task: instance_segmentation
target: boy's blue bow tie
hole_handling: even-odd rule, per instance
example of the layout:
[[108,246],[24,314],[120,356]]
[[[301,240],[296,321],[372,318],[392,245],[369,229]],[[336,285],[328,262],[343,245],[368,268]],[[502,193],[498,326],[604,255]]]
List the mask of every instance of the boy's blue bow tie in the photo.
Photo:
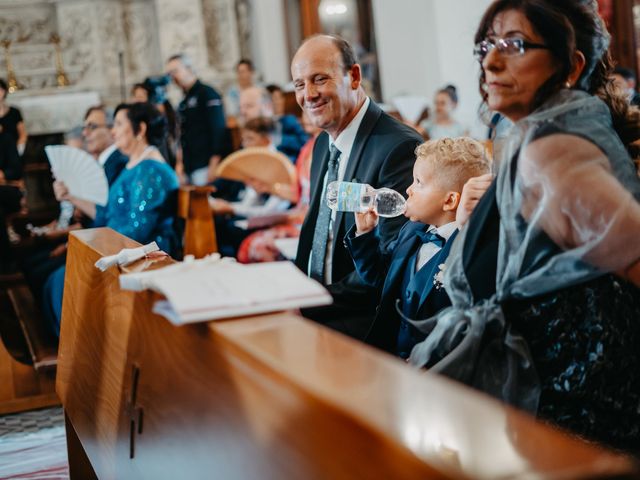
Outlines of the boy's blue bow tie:
[[433,232],[416,231],[416,235],[421,239],[422,243],[431,243],[436,245],[441,248],[443,247],[446,241],[443,237]]

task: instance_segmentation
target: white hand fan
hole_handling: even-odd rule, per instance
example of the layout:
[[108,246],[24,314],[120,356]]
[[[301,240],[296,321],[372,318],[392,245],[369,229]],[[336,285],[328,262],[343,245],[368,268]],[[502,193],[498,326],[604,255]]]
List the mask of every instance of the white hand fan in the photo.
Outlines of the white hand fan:
[[64,145],[45,146],[45,151],[49,160],[55,179],[64,182],[68,189],[71,196],[88,201],[104,207],[108,199],[108,183],[104,170],[90,154],[80,149]]
[[426,97],[405,95],[407,96],[400,96],[393,99],[392,102],[402,117],[403,119],[415,124],[419,119],[423,111],[428,105],[428,100]]

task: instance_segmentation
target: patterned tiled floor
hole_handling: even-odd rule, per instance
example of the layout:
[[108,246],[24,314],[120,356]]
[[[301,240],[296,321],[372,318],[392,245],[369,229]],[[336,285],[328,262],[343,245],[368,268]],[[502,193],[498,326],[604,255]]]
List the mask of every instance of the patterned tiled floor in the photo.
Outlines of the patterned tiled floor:
[[64,426],[64,415],[61,407],[54,407],[26,412],[18,414],[0,416],[0,439],[23,433],[32,433],[41,430],[55,427]]
[[60,480],[69,478],[63,413],[61,408],[49,408],[12,415],[0,416],[0,479]]

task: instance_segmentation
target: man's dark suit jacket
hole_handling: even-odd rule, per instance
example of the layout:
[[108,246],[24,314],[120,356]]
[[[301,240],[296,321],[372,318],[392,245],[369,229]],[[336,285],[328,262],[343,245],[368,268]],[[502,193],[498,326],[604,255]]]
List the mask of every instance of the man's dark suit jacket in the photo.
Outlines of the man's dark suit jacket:
[[[357,272],[364,283],[376,288],[383,288],[371,329],[365,338],[366,342],[394,354],[397,353],[398,334],[401,320],[396,308],[396,302],[404,293],[401,289],[405,273],[408,268],[415,268],[415,256],[423,244],[417,232],[425,231],[428,226],[420,222],[407,222],[401,230],[397,239],[384,250],[379,247],[379,238],[375,231],[355,237],[355,227],[350,230],[345,238],[346,245],[351,253]],[[442,309],[452,305],[444,288],[436,288],[433,281],[435,276],[439,271],[439,265],[445,262],[458,231],[451,235],[446,244],[421,268],[431,270],[424,272],[428,281],[421,290],[419,304],[413,318],[418,319],[429,318]]]
[[474,303],[490,298],[496,291],[497,254],[498,250],[500,218],[496,200],[496,179],[482,197],[474,209],[468,221],[467,232],[463,249],[463,265],[466,277],[473,295]]
[[[423,141],[418,133],[383,112],[375,103],[371,101],[358,130],[345,171],[344,180],[368,184],[376,188],[389,187],[403,194],[412,182],[412,172],[415,161],[415,148]],[[329,289],[334,298],[334,304],[329,307],[303,310],[304,315],[356,338],[363,339],[373,320],[379,292],[363,284],[355,272],[353,263],[343,241],[346,232],[355,223],[354,214],[349,212],[337,212],[333,230],[332,283]],[[308,213],[302,227],[296,259],[296,264],[303,272],[307,273],[320,202],[323,201],[323,184],[329,157],[329,135],[325,132],[320,135],[315,143],[311,168],[311,199]],[[403,215],[392,219],[381,219],[379,226],[382,247],[393,240],[406,220]]]
[[111,154],[106,160],[103,166],[104,171],[107,178],[108,184],[110,186],[112,185],[128,162],[128,157],[116,149]]

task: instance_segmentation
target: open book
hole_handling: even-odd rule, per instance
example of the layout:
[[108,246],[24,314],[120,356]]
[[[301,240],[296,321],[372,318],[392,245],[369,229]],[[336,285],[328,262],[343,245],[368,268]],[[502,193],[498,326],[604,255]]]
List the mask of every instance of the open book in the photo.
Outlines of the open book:
[[122,289],[138,291],[145,289],[151,289],[164,295],[167,300],[156,302],[153,312],[164,316],[175,325],[298,308],[331,304],[332,300],[331,295],[318,283],[310,279],[289,262],[276,262],[245,265],[230,261],[213,258],[175,264],[162,269],[139,273],[125,274],[120,276],[120,285]]

